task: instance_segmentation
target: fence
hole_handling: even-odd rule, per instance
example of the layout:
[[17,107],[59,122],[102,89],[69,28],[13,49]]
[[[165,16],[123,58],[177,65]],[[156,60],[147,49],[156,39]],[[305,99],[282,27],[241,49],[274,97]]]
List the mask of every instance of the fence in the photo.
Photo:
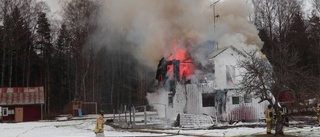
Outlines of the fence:
[[86,114],[97,114],[97,102],[82,102],[82,110],[83,112],[81,113]]
[[[114,123],[123,128],[138,128],[140,127],[145,128],[148,126],[153,126],[156,124],[149,122],[153,120],[158,114],[159,113],[152,111],[147,111],[147,109],[148,105],[132,107],[127,107],[126,105],[122,108],[124,109],[119,109],[116,115],[116,110],[113,111],[113,119]],[[140,111],[137,110],[142,110],[142,112]]]
[[77,101],[73,101],[75,102],[70,102],[64,107],[63,112],[65,114],[72,114],[72,116],[79,116],[78,113],[79,113],[78,110],[80,107],[82,111],[82,114],[97,114],[97,102],[87,102]]

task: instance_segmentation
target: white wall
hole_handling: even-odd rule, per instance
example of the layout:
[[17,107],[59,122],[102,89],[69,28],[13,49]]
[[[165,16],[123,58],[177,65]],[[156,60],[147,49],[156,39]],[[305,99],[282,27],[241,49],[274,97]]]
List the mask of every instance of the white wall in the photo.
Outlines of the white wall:
[[[245,103],[244,100],[244,93],[240,93],[234,90],[231,90],[227,92],[227,96],[226,113],[227,114],[225,118],[229,120],[242,120],[244,119],[249,120],[253,120],[264,119],[264,115],[263,113],[268,104],[266,101],[259,103],[260,99],[252,98],[252,102],[250,103]],[[240,97],[240,101],[239,104],[233,104],[232,101],[232,97]]]
[[201,115],[204,114],[212,116],[216,116],[216,111],[215,107],[203,107],[202,100],[202,93],[212,93],[214,92],[213,87],[211,87],[205,84],[202,85],[198,84],[187,84],[185,89],[182,85],[177,86],[176,95],[175,93],[174,99],[173,108],[168,107],[169,113],[168,115],[171,115],[172,119],[180,113],[197,114]]
[[[222,112],[222,116],[219,115],[220,120],[244,120],[242,119],[251,120],[256,120],[264,118],[263,110],[267,107],[267,102],[257,103],[261,100],[252,98],[252,103],[244,103],[244,93],[239,93],[234,90],[228,90],[229,89],[237,89],[237,84],[243,79],[239,75],[245,71],[243,68],[239,68],[238,63],[241,59],[242,60],[246,58],[233,49],[229,48],[224,51],[211,60],[215,65],[215,85],[203,84],[187,84],[185,88],[183,85],[177,85],[176,92],[174,99],[174,104],[173,108],[168,108],[168,113],[175,118],[179,113],[198,114],[206,114],[212,116],[216,116],[217,111],[215,107],[203,107],[202,100],[202,93],[214,93],[219,90],[221,91],[227,90],[226,96],[225,111]],[[232,85],[227,84],[227,70],[226,65],[231,65],[235,67],[235,83]],[[232,104],[232,98],[237,96],[241,97],[240,98],[240,103],[236,105]]]
[[211,60],[214,61],[215,67],[215,80],[216,86],[215,84],[215,89],[227,89],[236,88],[236,84],[232,85],[228,85],[227,83],[226,72],[227,71],[226,67],[227,65],[231,65],[235,67],[236,82],[239,82],[241,79],[241,77],[237,77],[240,73],[241,69],[238,66],[238,61],[244,59],[244,57],[240,54],[232,49],[233,48],[228,48],[223,52],[221,53]]

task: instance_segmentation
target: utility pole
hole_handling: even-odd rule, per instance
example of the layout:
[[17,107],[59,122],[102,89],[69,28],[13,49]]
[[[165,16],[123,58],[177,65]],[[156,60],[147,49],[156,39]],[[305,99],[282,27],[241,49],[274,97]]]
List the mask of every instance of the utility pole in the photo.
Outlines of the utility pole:
[[216,17],[215,12],[215,8],[216,4],[221,0],[217,0],[219,1],[213,2],[210,6],[214,7],[213,8],[213,18],[214,20],[213,25],[215,30],[215,19]]

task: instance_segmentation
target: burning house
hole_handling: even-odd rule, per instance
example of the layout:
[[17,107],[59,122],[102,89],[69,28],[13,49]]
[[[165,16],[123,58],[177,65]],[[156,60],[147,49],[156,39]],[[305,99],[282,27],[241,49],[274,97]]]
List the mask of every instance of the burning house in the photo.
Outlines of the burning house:
[[[238,61],[246,58],[247,56],[240,50],[233,46],[216,49],[206,57],[207,64],[205,65],[192,59],[192,54],[189,50],[177,49],[179,45],[174,45],[176,53],[172,53],[169,57],[165,57],[160,60],[158,66],[156,77],[158,81],[158,89],[165,93],[166,99],[167,115],[172,116],[174,119],[179,113],[187,114],[208,115],[214,117],[219,121],[256,121],[264,118],[263,110],[267,105],[265,102],[261,103],[257,103],[261,100],[253,98],[249,95],[238,92],[238,82],[242,79],[238,75],[245,70],[238,67],[237,66]],[[214,42],[212,47],[217,47]]]
[[[194,1],[195,0],[173,1],[169,0],[157,1],[129,1],[124,2],[115,0],[111,2],[107,1],[107,6],[103,20],[114,25],[113,27],[124,35],[125,40],[131,42],[135,45],[132,54],[143,64],[149,67],[154,67],[158,65],[156,72],[157,86],[157,90],[151,93],[147,93],[147,98],[149,105],[156,104],[161,104],[161,106],[152,106],[160,112],[165,112],[167,118],[175,119],[178,114],[204,114],[215,117],[219,120],[256,120],[263,117],[263,108],[267,105],[264,103],[257,104],[258,100],[238,92],[237,82],[242,79],[237,76],[241,73],[242,69],[237,67],[237,62],[247,57],[240,51],[244,48],[251,48],[250,45],[259,50],[262,48],[263,43],[259,37],[259,32],[254,24],[248,22],[248,18],[253,10],[251,5],[243,0],[225,0],[215,4],[214,10],[220,18],[216,18],[212,14],[213,4],[206,0]],[[112,44],[107,45],[113,45],[113,40],[109,40]],[[165,106],[167,111],[162,108]],[[216,47],[219,42],[219,48]]]

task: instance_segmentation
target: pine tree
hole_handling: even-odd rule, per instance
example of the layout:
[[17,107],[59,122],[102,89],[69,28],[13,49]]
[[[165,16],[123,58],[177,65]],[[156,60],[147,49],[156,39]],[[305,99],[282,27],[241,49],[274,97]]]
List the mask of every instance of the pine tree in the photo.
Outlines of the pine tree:
[[50,31],[50,25],[46,16],[46,13],[39,12],[41,13],[38,14],[37,29],[38,38],[37,43],[38,47],[41,53],[40,53],[43,58],[49,57],[52,52],[51,38]]
[[37,49],[42,60],[42,63],[44,67],[44,72],[42,72],[42,76],[44,79],[45,101],[46,99],[46,113],[48,114],[50,113],[51,105],[50,107],[51,102],[50,98],[51,94],[51,69],[50,71],[51,66],[52,52],[53,48],[51,42],[51,37],[50,32],[51,32],[49,23],[45,13],[41,12],[38,14],[37,27],[37,39],[36,44],[38,49]]
[[312,57],[312,61],[313,75],[319,79],[320,79],[320,19],[314,12],[309,20],[309,26],[308,30],[309,34],[309,42],[311,47],[309,49],[309,53],[310,53]]
[[[9,86],[7,87],[16,86],[23,86],[24,73],[23,70],[24,64],[22,63],[22,59],[24,58],[22,54],[24,48],[31,45],[32,43],[31,37],[31,33],[26,22],[25,21],[22,17],[20,13],[20,9],[16,6],[15,6],[10,14],[6,14],[4,17],[3,25],[4,23],[3,30],[4,34],[3,37],[2,58],[1,77],[1,86]],[[10,73],[5,73],[6,71]]]
[[64,105],[73,100],[70,100],[73,98],[71,92],[70,85],[71,80],[69,79],[69,75],[73,73],[72,72],[68,72],[69,65],[68,64],[69,57],[68,50],[69,45],[68,34],[65,24],[62,24],[60,30],[57,41],[56,42],[56,50],[53,57],[52,62],[53,62],[52,71],[52,80],[53,78],[52,87],[52,98],[55,98],[54,102],[58,102],[52,105],[55,105],[53,106],[52,106],[57,112],[63,110]]

